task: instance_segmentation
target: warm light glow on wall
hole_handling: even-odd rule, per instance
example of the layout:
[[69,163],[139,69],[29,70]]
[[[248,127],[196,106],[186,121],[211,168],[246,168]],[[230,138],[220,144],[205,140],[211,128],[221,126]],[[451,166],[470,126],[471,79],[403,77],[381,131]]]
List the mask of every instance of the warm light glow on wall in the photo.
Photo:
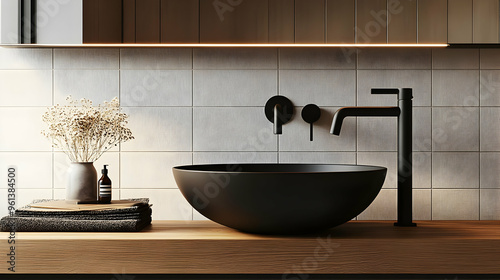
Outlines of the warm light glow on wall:
[[185,47],[193,48],[214,47],[272,47],[286,48],[291,47],[307,47],[305,48],[314,47],[333,47],[356,48],[383,47],[415,47],[419,48],[426,47],[448,47],[448,44],[202,44],[197,43],[193,44],[56,44],[52,45],[46,44],[24,44],[4,45],[0,45],[2,47],[15,47],[44,48],[42,47],[56,48],[60,47],[65,48],[78,47],[76,48],[109,47],[117,48],[139,47],[168,48]]

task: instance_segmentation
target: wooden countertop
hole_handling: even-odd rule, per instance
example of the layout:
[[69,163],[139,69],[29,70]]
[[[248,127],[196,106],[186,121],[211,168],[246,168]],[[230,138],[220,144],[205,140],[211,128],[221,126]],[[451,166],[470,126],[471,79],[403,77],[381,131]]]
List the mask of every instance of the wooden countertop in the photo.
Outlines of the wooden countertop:
[[[49,274],[72,273],[110,274],[116,273],[139,274],[290,274],[282,277],[293,279],[294,274],[500,274],[500,221],[421,221],[416,228],[395,228],[390,221],[353,221],[320,234],[304,236],[266,236],[242,233],[209,221],[155,221],[152,226],[138,233],[123,233],[17,232],[15,236],[16,273],[45,273]],[[0,247],[0,260],[4,268],[0,273],[7,273],[9,246],[7,239],[10,234],[2,231],[1,235],[5,242]]]

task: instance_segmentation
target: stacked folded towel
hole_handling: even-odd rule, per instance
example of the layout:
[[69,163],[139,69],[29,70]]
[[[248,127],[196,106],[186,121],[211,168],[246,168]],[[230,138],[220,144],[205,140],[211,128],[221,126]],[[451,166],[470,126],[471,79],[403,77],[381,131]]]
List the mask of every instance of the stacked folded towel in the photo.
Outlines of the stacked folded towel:
[[0,229],[3,231],[38,231],[93,232],[139,231],[151,224],[151,206],[147,198],[138,199],[122,200],[113,201],[109,204],[78,204],[61,200],[35,200],[30,204],[15,211],[14,215],[3,217],[0,221]]

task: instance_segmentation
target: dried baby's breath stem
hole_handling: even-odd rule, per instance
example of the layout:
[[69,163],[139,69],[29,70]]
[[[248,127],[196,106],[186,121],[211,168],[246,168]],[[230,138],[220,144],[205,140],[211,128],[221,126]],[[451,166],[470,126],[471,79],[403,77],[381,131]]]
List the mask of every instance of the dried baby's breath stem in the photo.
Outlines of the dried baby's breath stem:
[[96,106],[92,106],[92,101],[85,99],[76,101],[69,96],[66,99],[69,105],[56,105],[48,108],[42,117],[43,121],[49,125],[47,129],[42,131],[42,134],[51,140],[54,148],[60,149],[68,155],[69,159],[73,162],[95,162],[106,151],[117,145],[121,142],[125,142],[134,139],[130,130],[126,127],[128,115],[122,112],[119,106],[119,101],[116,97],[112,100],[101,105]]

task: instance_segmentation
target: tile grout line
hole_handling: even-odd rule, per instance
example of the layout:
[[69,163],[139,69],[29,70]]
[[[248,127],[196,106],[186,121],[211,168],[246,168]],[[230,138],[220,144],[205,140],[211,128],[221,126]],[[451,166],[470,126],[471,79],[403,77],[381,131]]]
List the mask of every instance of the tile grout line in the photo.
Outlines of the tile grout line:
[[[122,146],[121,142],[119,146],[118,157],[118,173],[119,181],[120,183],[118,187],[119,191],[118,199],[122,198],[121,188],[122,180],[122,159],[121,154],[122,150]],[[122,75],[121,62],[121,58],[122,50],[120,47],[118,50],[118,69],[119,73],[118,80],[118,84],[120,105],[121,105],[121,101],[122,93],[121,95],[122,90],[121,85]]]
[[430,163],[430,175],[431,183],[430,187],[431,191],[430,206],[430,220],[433,220],[433,167],[433,157],[434,153],[433,146],[434,141],[433,140],[433,128],[432,130],[434,120],[433,119],[433,77],[434,69],[433,64],[434,56],[434,52],[435,51],[431,50],[431,72],[430,83],[431,96],[430,100],[431,104],[430,108],[431,120],[431,139],[430,158],[431,156]]
[[[280,90],[280,58],[281,52],[280,48],[277,48],[277,89],[277,95],[281,95]],[[277,145],[277,158],[276,158],[278,165],[280,162],[280,135],[277,135],[276,139]]]
[[[55,199],[55,162],[54,149],[51,144],[51,154],[52,178],[52,199]],[[55,77],[54,64],[54,48],[52,48],[52,50],[51,55],[52,55],[51,59],[52,83],[52,107],[54,104],[54,97],[55,93],[54,88],[55,80],[54,75]]]
[[[358,91],[359,71],[358,67],[359,61],[359,49],[356,49],[355,52],[355,87],[354,85],[355,91],[355,106],[358,106]],[[355,164],[358,165],[359,163],[358,156],[359,158],[358,149],[358,124],[357,120],[358,118],[356,116],[355,127],[356,127],[355,132]],[[355,0],[355,11],[357,8],[357,0]],[[359,213],[355,218],[355,220],[359,220]],[[357,15],[357,12],[355,12],[355,19]],[[356,35],[356,33],[355,36],[355,41],[357,40]],[[355,34],[357,31],[355,28]]]
[[[355,65],[356,72],[355,81],[355,106],[358,106],[358,94],[359,86],[358,88],[359,76],[359,68],[358,70],[359,64],[359,49],[356,50],[355,60],[356,58]],[[355,140],[355,147],[356,153],[355,164],[358,164],[358,148],[359,150],[358,143],[358,128],[359,130],[358,123],[358,119],[356,116],[356,121]]]
[[478,49],[478,54],[479,66],[478,73],[479,77],[478,94],[479,101],[478,108],[478,154],[479,159],[478,172],[478,220],[481,220],[481,167],[481,114],[481,62],[481,49]]

